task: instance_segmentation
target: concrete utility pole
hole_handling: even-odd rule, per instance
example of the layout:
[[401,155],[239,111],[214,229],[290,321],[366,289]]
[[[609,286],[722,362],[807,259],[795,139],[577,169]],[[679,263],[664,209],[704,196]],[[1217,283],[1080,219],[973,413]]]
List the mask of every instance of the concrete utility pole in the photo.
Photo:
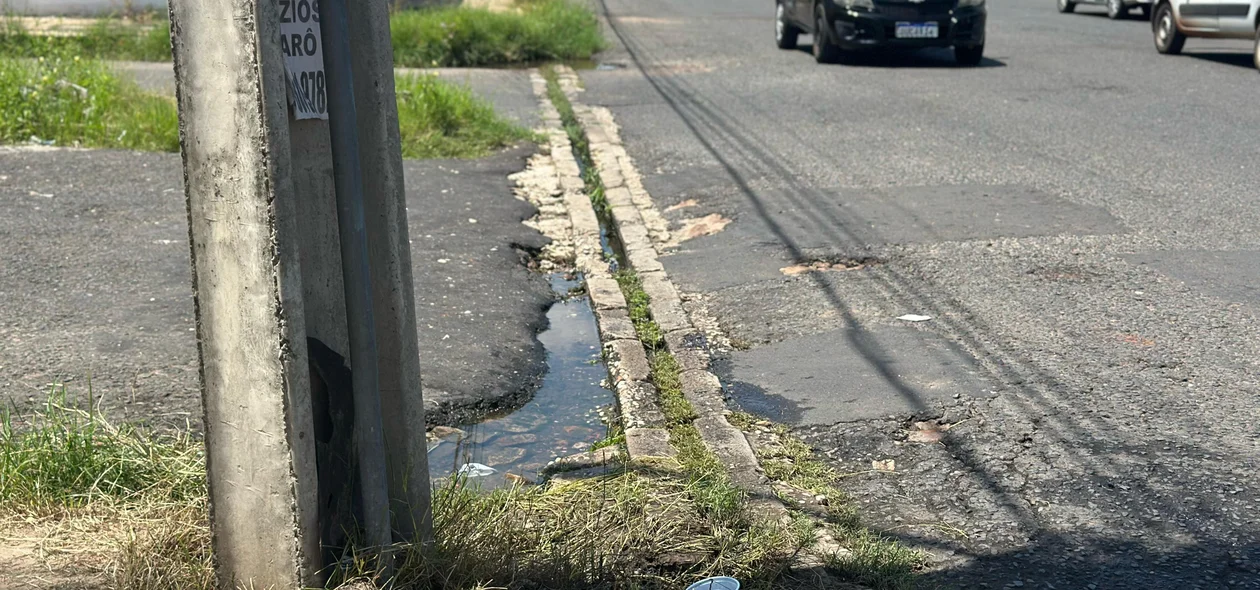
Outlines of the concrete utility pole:
[[171,0],[171,14],[201,363],[213,535],[221,587],[291,588],[320,585],[321,572],[347,544],[346,532],[356,530],[371,545],[425,539],[430,534],[429,483],[409,247],[388,16],[389,0],[358,0],[352,13],[338,0],[322,8],[312,0]]

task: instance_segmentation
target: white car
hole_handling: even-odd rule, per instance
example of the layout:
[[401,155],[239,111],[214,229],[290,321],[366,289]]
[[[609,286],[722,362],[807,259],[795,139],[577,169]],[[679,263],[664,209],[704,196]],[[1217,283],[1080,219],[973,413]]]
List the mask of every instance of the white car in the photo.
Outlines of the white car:
[[1154,9],[1152,23],[1155,47],[1162,54],[1179,54],[1189,37],[1251,39],[1255,41],[1253,52],[1253,62],[1260,69],[1260,0],[1235,1],[1223,0],[1158,0]]
[[1062,13],[1070,13],[1074,11],[1078,4],[1096,4],[1105,6],[1108,18],[1115,20],[1126,18],[1132,8],[1139,8],[1144,19],[1150,17],[1152,0],[1056,0],[1058,11]]

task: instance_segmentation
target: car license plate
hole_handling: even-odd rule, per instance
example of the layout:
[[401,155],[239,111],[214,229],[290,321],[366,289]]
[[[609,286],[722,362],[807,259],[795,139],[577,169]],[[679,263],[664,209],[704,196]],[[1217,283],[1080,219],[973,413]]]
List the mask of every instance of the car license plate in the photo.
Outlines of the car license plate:
[[895,26],[895,38],[938,38],[939,34],[939,30],[938,23],[934,22],[921,23],[901,22],[897,22]]

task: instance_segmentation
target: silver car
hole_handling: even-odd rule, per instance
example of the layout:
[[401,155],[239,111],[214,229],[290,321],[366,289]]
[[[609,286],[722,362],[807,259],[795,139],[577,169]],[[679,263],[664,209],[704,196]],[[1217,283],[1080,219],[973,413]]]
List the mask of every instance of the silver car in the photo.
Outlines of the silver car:
[[1174,55],[1180,53],[1188,37],[1254,39],[1253,58],[1256,67],[1260,68],[1260,0],[1239,1],[1217,0],[1157,0],[1152,21],[1155,47],[1160,53]]

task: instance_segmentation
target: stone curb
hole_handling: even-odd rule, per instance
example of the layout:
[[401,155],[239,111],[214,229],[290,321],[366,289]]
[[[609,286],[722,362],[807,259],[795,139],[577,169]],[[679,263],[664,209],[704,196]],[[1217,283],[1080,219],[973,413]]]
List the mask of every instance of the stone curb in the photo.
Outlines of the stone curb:
[[668,444],[668,433],[663,428],[665,420],[654,387],[648,382],[649,368],[646,353],[628,316],[626,301],[603,256],[598,218],[588,196],[570,140],[563,128],[559,112],[547,97],[546,81],[536,69],[530,75],[534,93],[539,100],[551,163],[531,167],[525,174],[533,174],[539,178],[517,177],[517,183],[530,179],[536,190],[526,190],[531,201],[539,207],[540,219],[533,225],[560,245],[553,249],[559,253],[569,254],[575,269],[582,273],[594,312],[609,371],[609,383],[615,390],[620,421],[626,433],[626,450],[631,462],[673,457],[677,452]]
[[679,294],[660,262],[657,246],[666,244],[670,238],[667,224],[642,184],[640,175],[622,146],[619,133],[610,111],[580,104],[576,72],[567,67],[558,67],[561,83],[587,136],[591,152],[603,182],[617,232],[630,265],[637,270],[650,300],[650,314],[666,334],[666,347],[683,366],[682,390],[698,416],[694,423],[704,443],[727,468],[734,481],[753,496],[769,518],[778,519],[790,518],[787,509],[776,497],[746,436],[727,420],[728,411],[723,397],[720,380],[709,370],[709,357],[703,346],[705,338],[693,325],[684,308]]
[[[641,176],[622,145],[618,128],[609,109],[589,107],[580,103],[577,96],[581,90],[576,73],[566,65],[557,68],[561,84],[588,139],[590,151],[606,190],[605,194],[628,264],[637,271],[650,298],[650,313],[664,332],[666,347],[682,367],[682,392],[698,415],[693,422],[706,446],[725,466],[733,481],[749,494],[753,512],[770,521],[790,522],[792,516],[766,476],[747,436],[726,419],[730,412],[726,406],[720,381],[709,369],[710,361],[704,334],[695,327],[682,304],[681,297],[660,262],[658,249],[669,244],[671,238],[667,223],[641,182]],[[662,428],[632,428],[626,423],[627,447],[630,456],[649,456],[662,447],[669,448],[668,432]],[[847,550],[823,527],[816,531],[815,547],[797,557],[796,569],[814,571],[825,562],[826,556]],[[862,588],[851,584],[841,584],[826,574],[818,573],[837,587]],[[655,389],[640,394],[655,396]]]

